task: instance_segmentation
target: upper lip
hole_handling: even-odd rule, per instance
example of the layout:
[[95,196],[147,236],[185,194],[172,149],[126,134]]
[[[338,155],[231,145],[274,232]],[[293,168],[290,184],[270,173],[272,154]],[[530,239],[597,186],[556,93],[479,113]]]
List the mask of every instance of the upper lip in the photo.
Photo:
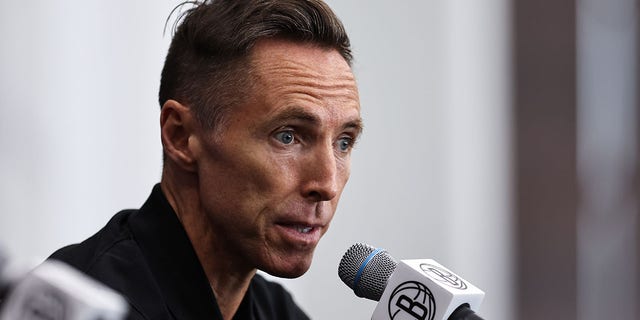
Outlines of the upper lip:
[[295,220],[278,220],[280,221],[276,221],[276,224],[287,226],[308,227],[317,228],[322,227],[325,225],[321,223]]
[[323,217],[327,215],[318,213],[317,211],[323,209],[317,206],[311,206],[313,207],[308,207],[292,209],[285,211],[286,213],[275,219],[275,223],[280,225],[295,226],[306,227],[310,227],[317,228],[324,227],[327,223],[323,222]]
[[306,219],[302,217],[298,216],[287,216],[276,219],[275,223],[281,225],[290,226],[307,227],[311,227],[316,228],[323,227],[327,224],[324,223],[317,218],[310,219],[312,218],[310,216],[306,216]]

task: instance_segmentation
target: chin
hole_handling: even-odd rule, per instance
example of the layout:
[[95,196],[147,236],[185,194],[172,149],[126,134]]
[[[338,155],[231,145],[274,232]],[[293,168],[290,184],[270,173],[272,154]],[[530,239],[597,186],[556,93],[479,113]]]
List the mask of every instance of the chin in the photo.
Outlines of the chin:
[[301,276],[309,269],[307,267],[306,269],[300,270],[285,270],[287,271],[279,270],[275,270],[275,272],[270,272],[270,270],[262,270],[270,275],[275,277],[291,279],[300,277]]
[[265,272],[273,276],[283,278],[295,278],[299,277],[303,275],[309,270],[312,260],[312,256],[303,258],[293,257],[281,261],[281,264],[273,264],[260,269]]

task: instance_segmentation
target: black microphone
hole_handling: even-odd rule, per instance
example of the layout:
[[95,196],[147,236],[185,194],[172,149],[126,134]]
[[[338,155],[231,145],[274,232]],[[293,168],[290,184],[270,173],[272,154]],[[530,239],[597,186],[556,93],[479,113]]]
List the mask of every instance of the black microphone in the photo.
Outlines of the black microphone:
[[6,279],[5,281],[6,275],[5,277],[6,270],[8,263],[8,258],[4,251],[2,247],[0,245],[0,305],[2,302],[3,298],[6,294],[9,288],[9,283]]
[[475,312],[480,305],[484,296],[484,292],[458,276],[432,259],[423,259],[403,260],[398,262],[383,249],[373,247],[366,244],[357,243],[347,250],[340,262],[338,270],[338,274],[344,283],[351,288],[357,296],[373,300],[379,301],[371,320],[483,320]]

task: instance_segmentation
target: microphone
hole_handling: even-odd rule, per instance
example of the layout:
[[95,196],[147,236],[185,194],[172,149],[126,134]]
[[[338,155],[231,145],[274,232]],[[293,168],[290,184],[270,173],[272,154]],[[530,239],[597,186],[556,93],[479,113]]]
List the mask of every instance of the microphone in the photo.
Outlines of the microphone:
[[484,297],[484,292],[458,276],[432,259],[418,259],[397,261],[385,250],[360,243],[356,243],[347,250],[339,263],[338,274],[344,283],[352,289],[357,296],[378,301],[371,320],[483,320],[473,311],[478,309]]
[[29,272],[25,273],[21,276],[11,275],[8,265],[8,258],[0,252],[0,320],[121,320],[125,318],[128,308],[125,299],[113,290],[59,261],[48,260]]
[[9,286],[6,280],[4,279],[6,278],[5,273],[7,273],[6,269],[8,264],[8,260],[7,256],[3,250],[3,249],[0,245],[0,305],[2,302],[2,300],[7,291]]

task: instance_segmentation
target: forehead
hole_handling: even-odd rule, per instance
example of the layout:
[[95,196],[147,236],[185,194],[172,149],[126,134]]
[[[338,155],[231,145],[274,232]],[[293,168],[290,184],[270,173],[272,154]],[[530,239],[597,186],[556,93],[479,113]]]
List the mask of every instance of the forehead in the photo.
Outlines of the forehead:
[[318,95],[324,94],[330,97],[340,97],[359,102],[358,91],[351,68],[337,50],[308,43],[299,43],[283,40],[269,39],[259,41],[254,48],[250,57],[252,73],[255,82],[264,93],[271,91],[277,92],[283,89],[287,93],[292,90],[299,89],[305,86],[315,90]]
[[316,66],[326,66],[326,68],[321,68],[318,70],[335,71],[330,68],[338,68],[338,70],[351,73],[351,69],[348,63],[336,49],[309,42],[296,42],[284,39],[272,38],[274,39],[263,39],[256,42],[251,51],[250,58],[255,66],[260,67],[269,67],[274,61],[287,62],[297,62],[301,65]]
[[337,50],[306,43],[299,43],[283,40],[269,39],[260,41],[255,45],[250,56],[252,82],[254,86],[254,94],[262,99],[266,99],[279,104],[285,104],[290,100],[294,100],[298,103],[308,103],[333,109],[333,111],[346,111],[351,108],[359,112],[360,107],[356,81],[349,65]]

